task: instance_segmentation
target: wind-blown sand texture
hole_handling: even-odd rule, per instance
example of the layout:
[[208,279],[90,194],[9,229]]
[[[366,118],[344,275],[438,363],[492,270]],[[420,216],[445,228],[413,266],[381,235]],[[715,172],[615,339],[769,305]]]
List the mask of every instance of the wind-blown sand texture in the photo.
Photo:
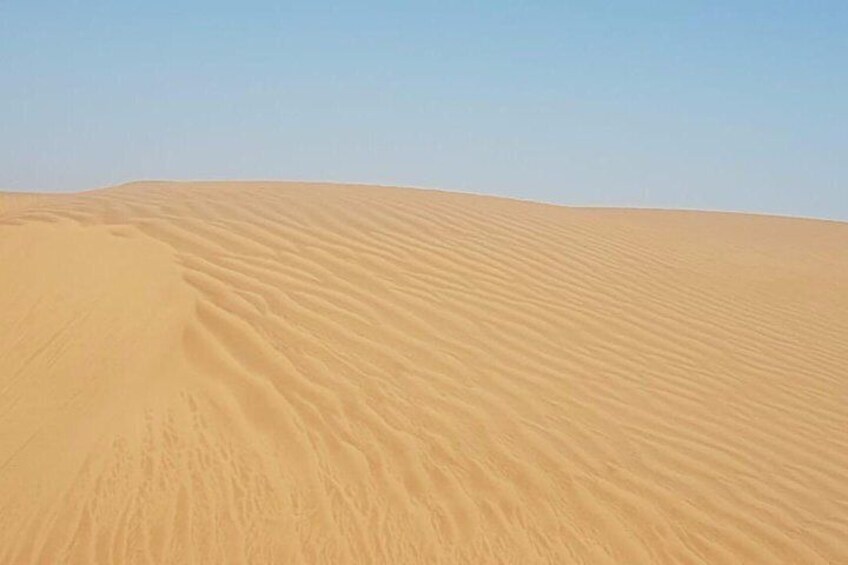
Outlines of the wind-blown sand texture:
[[576,209],[471,195],[378,187],[280,183],[139,183],[73,195],[0,197],[0,563],[556,563],[848,563],[848,224],[717,213]]

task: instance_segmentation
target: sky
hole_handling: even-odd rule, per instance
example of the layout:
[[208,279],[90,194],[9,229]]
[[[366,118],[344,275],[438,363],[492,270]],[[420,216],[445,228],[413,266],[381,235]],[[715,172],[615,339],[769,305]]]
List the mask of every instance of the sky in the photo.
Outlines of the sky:
[[144,179],[260,179],[338,181],[428,187],[494,194],[563,204],[733,210],[848,220],[848,1],[569,1],[359,2],[74,1],[0,0],[0,188],[7,190],[75,191]]

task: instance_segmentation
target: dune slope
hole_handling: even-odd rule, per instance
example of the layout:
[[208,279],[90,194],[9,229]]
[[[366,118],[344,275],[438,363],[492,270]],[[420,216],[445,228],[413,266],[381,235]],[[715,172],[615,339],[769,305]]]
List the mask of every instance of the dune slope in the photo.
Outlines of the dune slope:
[[376,187],[281,183],[139,183],[71,196],[0,195],[0,563],[848,563],[848,224],[713,213],[573,209],[470,195]]

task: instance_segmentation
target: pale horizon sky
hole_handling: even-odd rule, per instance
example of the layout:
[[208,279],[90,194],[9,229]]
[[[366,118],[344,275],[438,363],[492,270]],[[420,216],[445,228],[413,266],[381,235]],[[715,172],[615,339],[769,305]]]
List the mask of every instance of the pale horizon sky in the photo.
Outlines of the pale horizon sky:
[[482,193],[565,204],[725,210],[848,220],[848,3],[840,2],[582,2],[463,2],[462,6],[433,2],[73,2],[0,0],[0,189],[60,191],[101,187],[142,179],[259,179],[330,181],[415,186]]

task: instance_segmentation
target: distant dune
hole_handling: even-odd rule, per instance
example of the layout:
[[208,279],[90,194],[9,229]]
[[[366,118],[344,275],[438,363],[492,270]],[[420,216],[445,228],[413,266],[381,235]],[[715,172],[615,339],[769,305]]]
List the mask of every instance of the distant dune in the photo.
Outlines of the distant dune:
[[1,195],[0,203],[0,563],[291,563],[432,564],[848,563],[848,223],[731,214],[570,208],[471,195],[381,187],[258,183],[139,183],[72,195]]

